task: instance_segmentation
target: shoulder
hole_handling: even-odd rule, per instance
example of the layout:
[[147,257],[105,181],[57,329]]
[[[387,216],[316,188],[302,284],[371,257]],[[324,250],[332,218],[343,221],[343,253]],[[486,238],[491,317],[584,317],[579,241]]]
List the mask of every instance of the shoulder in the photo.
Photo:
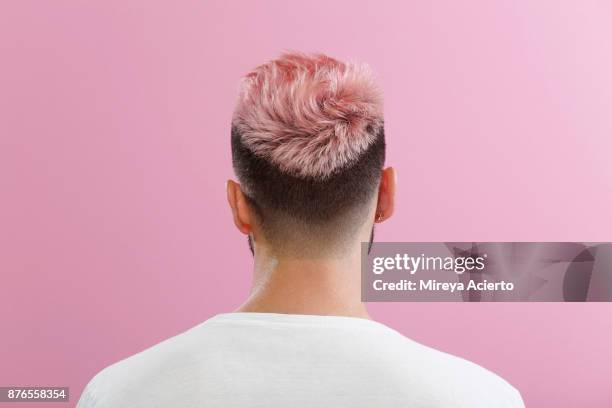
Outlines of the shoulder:
[[[100,408],[130,406],[130,407],[151,406],[147,401],[154,401],[160,396],[156,394],[160,384],[172,388],[180,375],[194,365],[192,350],[196,349],[197,341],[197,326],[184,332],[160,342],[144,350],[112,364],[99,371],[88,383],[82,393],[76,408]],[[133,398],[138,395],[138,400]]]
[[[388,350],[394,350],[394,354],[388,358],[399,362],[402,368],[397,374],[397,382],[402,383],[410,380],[411,389],[419,389],[428,400],[437,402],[437,406],[445,406],[477,408],[525,408],[519,391],[501,376],[475,363],[454,355],[429,347],[405,337],[397,332],[390,341],[394,343],[392,347],[387,347]],[[412,375],[405,375],[408,371]]]
[[445,371],[442,379],[449,383],[450,398],[462,401],[464,407],[474,407],[525,408],[519,391],[506,380],[499,375],[475,363],[453,355],[435,350],[432,353],[439,362],[440,369]]

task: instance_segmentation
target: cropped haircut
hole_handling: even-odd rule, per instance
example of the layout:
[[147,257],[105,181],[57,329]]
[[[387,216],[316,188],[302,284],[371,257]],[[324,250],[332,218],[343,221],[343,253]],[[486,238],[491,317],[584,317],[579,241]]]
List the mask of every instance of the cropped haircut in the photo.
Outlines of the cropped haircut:
[[367,65],[342,62],[322,54],[308,54],[288,51],[278,58],[256,68],[242,79],[238,100],[231,122],[231,139],[233,166],[246,197],[264,231],[266,238],[281,244],[295,238],[330,237],[349,232],[356,218],[365,216],[366,205],[377,190],[385,157],[385,143],[381,93]]

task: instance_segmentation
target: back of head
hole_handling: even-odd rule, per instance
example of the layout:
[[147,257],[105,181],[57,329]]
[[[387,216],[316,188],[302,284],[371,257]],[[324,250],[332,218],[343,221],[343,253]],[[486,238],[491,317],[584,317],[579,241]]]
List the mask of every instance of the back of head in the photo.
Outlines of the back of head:
[[384,162],[385,148],[381,93],[368,67],[362,64],[345,63],[321,54],[306,54],[291,52],[256,68],[243,78],[238,101],[232,120],[232,151],[234,168],[245,195],[267,240],[278,251],[292,251],[310,248],[333,250],[362,225],[370,203],[375,196]]

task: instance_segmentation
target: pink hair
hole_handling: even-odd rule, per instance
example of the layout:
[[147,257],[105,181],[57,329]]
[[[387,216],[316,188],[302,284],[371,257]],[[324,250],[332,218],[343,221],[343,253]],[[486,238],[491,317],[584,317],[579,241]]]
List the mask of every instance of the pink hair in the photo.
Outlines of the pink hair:
[[277,59],[256,68],[242,79],[239,99],[231,122],[240,132],[243,144],[256,155],[276,164],[282,171],[298,176],[324,178],[336,170],[350,164],[374,141],[377,131],[383,126],[382,93],[375,83],[369,67],[364,64],[344,63],[322,54],[306,54],[295,52],[284,53]]

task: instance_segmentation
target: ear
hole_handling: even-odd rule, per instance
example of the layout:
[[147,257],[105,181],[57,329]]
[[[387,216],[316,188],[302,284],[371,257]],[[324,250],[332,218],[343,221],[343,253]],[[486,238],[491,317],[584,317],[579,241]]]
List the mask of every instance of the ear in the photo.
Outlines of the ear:
[[247,235],[252,232],[252,215],[245,196],[241,189],[240,185],[236,182],[232,180],[228,180],[226,184],[227,194],[227,200],[232,212],[234,223],[240,232]]
[[383,222],[392,216],[394,212],[395,196],[397,176],[394,168],[390,167],[383,169],[379,188],[377,206],[375,216],[375,222],[379,223]]

